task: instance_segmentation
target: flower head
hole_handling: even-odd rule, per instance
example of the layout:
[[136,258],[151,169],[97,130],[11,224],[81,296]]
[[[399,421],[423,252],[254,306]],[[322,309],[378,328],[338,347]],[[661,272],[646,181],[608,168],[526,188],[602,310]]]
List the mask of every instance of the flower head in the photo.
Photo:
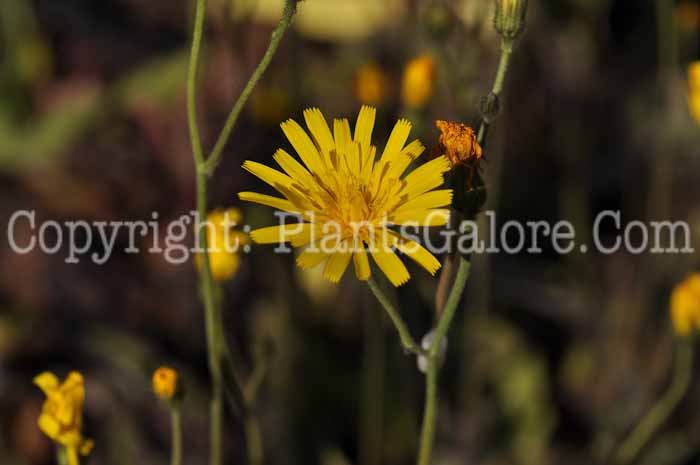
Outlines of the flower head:
[[527,8],[527,0],[496,0],[496,8],[494,18],[494,27],[499,34],[505,39],[510,40],[514,40],[523,31],[525,23],[525,19]]
[[671,318],[675,332],[680,336],[687,336],[692,332],[700,329],[700,273],[693,273],[673,289],[671,297]]
[[319,109],[304,110],[304,118],[313,139],[292,119],[281,124],[282,129],[304,164],[280,148],[273,157],[284,173],[253,161],[246,161],[242,167],[283,193],[284,199],[252,192],[239,192],[239,199],[273,207],[300,216],[302,222],[262,228],[251,232],[251,238],[258,243],[290,243],[302,250],[296,261],[301,268],[309,269],[325,263],[323,277],[333,282],[339,281],[352,259],[357,279],[368,280],[371,275],[368,254],[396,287],[404,283],[411,277],[395,249],[410,257],[433,275],[440,267],[439,261],[418,243],[391,229],[392,225],[441,226],[447,222],[449,210],[442,208],[451,205],[452,193],[450,189],[434,190],[444,184],[443,174],[450,170],[450,161],[441,155],[403,176],[409,166],[425,149],[417,139],[405,146],[412,125],[406,120],[399,120],[393,129],[380,157],[375,158],[376,148],[371,142],[376,110],[370,107],[362,106],[352,135],[348,119],[335,119],[332,133]]
[[62,384],[54,374],[49,372],[44,372],[34,378],[34,383],[43,391],[47,398],[43,405],[42,411],[38,420],[38,426],[47,436],[59,444],[65,447],[68,459],[70,465],[79,465],[78,455],[88,455],[93,446],[93,441],[82,436],[82,412],[85,395],[83,376],[75,371],[70,373]]
[[419,108],[424,106],[432,96],[434,92],[436,76],[436,66],[433,58],[427,55],[424,55],[413,59],[407,64],[404,70],[402,81],[402,100],[405,105],[412,108]]
[[437,128],[441,131],[438,142],[440,151],[448,158],[453,166],[460,164],[469,164],[473,162],[478,162],[482,157],[482,151],[480,145],[478,144],[477,137],[472,128],[461,123],[457,122],[449,122],[441,120],[437,120],[435,124]]
[[700,124],[700,61],[693,61],[688,67],[688,96],[689,108],[692,116],[699,126]]
[[[209,251],[209,262],[213,279],[218,282],[223,282],[234,276],[240,267],[240,248],[247,243],[247,234],[234,230],[235,225],[240,223],[242,216],[238,209],[231,208],[226,210],[215,210],[208,215],[206,221],[207,244]],[[196,266],[200,271],[203,265],[203,258],[198,254],[195,258]]]
[[163,366],[154,371],[152,378],[152,385],[154,393],[161,399],[167,401],[171,400],[177,393],[179,375],[175,369],[169,367]]
[[388,78],[382,69],[377,65],[373,63],[367,63],[358,68],[355,78],[355,93],[357,98],[361,103],[373,105],[378,105],[382,103],[386,97],[388,85]]

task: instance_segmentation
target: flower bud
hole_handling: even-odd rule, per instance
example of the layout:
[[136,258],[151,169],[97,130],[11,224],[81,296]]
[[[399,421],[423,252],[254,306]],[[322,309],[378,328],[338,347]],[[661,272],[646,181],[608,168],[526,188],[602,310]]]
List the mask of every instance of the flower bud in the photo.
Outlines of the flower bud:
[[170,401],[175,397],[179,390],[178,387],[179,374],[175,369],[164,366],[159,368],[153,373],[152,382],[153,392],[163,401]]
[[693,273],[687,278],[673,289],[670,304],[671,318],[674,330],[678,336],[685,337],[700,328],[700,273]]
[[527,0],[496,0],[496,9],[494,19],[494,26],[496,30],[504,39],[512,41],[517,38],[524,28],[525,24],[525,18],[527,7]]

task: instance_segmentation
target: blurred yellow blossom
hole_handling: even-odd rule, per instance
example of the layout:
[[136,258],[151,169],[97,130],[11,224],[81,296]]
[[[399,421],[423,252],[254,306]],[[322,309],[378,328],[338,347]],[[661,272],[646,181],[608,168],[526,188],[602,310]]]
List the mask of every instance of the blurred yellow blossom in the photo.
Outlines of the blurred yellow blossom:
[[358,100],[363,104],[378,105],[382,103],[386,97],[389,85],[389,80],[383,70],[376,63],[366,63],[358,68],[355,78],[355,93]]
[[93,441],[82,436],[82,412],[85,395],[83,376],[75,371],[70,373],[62,384],[54,374],[49,372],[44,372],[34,378],[34,383],[43,391],[47,398],[43,405],[42,411],[38,420],[38,426],[46,435],[59,444],[64,446],[69,465],[79,465],[79,454],[84,456],[89,454],[93,446]]
[[154,371],[152,378],[152,385],[154,393],[163,400],[171,400],[175,395],[177,391],[178,381],[178,372],[174,369],[169,367],[163,366]]
[[[213,279],[218,282],[223,282],[233,277],[239,269],[240,263],[240,252],[243,246],[248,243],[248,236],[244,233],[233,229],[239,224],[242,218],[240,210],[233,208],[225,210],[216,210],[207,215],[206,224],[207,240],[209,251],[209,261]],[[196,255],[195,260],[197,268],[201,271],[203,260],[201,255]]]
[[688,67],[688,98],[690,113],[699,126],[700,124],[700,61],[693,61]]
[[671,299],[671,318],[675,332],[680,336],[686,336],[695,330],[700,329],[700,273],[696,272],[687,277],[683,282],[676,286],[672,292]]
[[306,109],[303,114],[311,136],[294,120],[288,120],[280,125],[304,165],[280,148],[273,157],[284,172],[253,161],[244,161],[243,168],[278,190],[285,198],[252,192],[239,192],[239,198],[298,215],[302,221],[257,229],[251,232],[252,241],[262,244],[291,243],[293,247],[302,249],[296,260],[300,268],[311,269],[324,264],[323,278],[338,283],[352,260],[358,280],[367,281],[371,276],[369,255],[394,286],[400,286],[409,280],[410,274],[394,250],[400,251],[434,275],[442,265],[429,251],[416,242],[389,227],[395,225],[444,226],[449,218],[448,206],[452,203],[452,189],[436,189],[444,184],[444,174],[452,168],[446,157],[440,156],[418,167],[404,176],[409,166],[425,149],[418,139],[406,144],[411,128],[410,121],[400,119],[394,127],[380,157],[375,157],[377,149],[371,141],[377,110],[364,105],[358,114],[353,136],[348,119],[334,119],[332,132],[319,108]]
[[401,94],[403,103],[407,106],[413,108],[419,108],[424,106],[433,95],[435,86],[436,74],[436,66],[434,60],[429,55],[425,55],[412,59],[406,66],[403,73]]

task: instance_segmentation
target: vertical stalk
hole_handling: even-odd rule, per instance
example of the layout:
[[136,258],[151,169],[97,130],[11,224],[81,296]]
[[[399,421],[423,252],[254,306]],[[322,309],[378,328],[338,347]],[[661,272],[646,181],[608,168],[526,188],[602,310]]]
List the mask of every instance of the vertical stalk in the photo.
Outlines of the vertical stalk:
[[615,463],[622,465],[630,463],[635,459],[641,450],[649,441],[671,414],[684,397],[689,387],[692,376],[693,356],[693,349],[689,340],[679,342],[675,358],[675,366],[673,380],[669,388],[648,413],[641,420],[623,443],[619,447],[615,457]]
[[182,465],[182,426],[180,406],[176,404],[170,407],[171,419],[171,465]]
[[[439,353],[442,342],[448,331],[455,314],[469,276],[470,262],[468,258],[456,253],[447,260],[459,260],[459,266],[447,300],[443,309],[437,308],[437,315],[440,315],[434,337],[427,355],[426,386],[426,391],[424,411],[417,465],[430,465],[436,426],[438,395],[437,383],[440,366]],[[511,40],[503,39],[501,43],[501,54],[498,67],[491,92],[489,97],[496,99],[496,106],[502,91],[511,58],[513,45]],[[484,148],[489,122],[483,119],[478,134],[477,142]],[[439,286],[444,286],[451,279],[444,271],[441,276]],[[460,186],[456,186],[456,195],[464,195],[464,183],[460,182]],[[489,117],[494,118],[497,112]],[[449,265],[448,270],[454,267]]]
[[206,217],[207,192],[206,183],[206,176],[203,168],[204,158],[199,129],[197,122],[196,93],[197,74],[206,7],[206,0],[197,0],[187,83],[187,105],[189,130],[196,170],[197,235],[199,239],[198,248],[203,251],[203,265],[199,274],[200,291],[204,305],[207,343],[208,362],[212,385],[212,396],[210,402],[210,465],[222,465],[221,440],[223,416],[223,407],[222,395],[223,389],[217,343],[213,283],[210,266],[206,231],[202,232],[200,226]]

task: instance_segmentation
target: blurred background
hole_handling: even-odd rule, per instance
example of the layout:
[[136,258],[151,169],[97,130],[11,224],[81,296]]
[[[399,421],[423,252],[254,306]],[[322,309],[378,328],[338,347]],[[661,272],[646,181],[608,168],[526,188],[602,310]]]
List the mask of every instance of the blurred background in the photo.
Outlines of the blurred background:
[[[599,464],[669,384],[674,340],[667,313],[670,289],[698,264],[697,255],[557,254],[548,248],[544,254],[475,256],[468,292],[449,338],[448,358],[442,374],[435,464]],[[621,210],[623,221],[659,219],[700,222],[700,127],[688,108],[687,65],[700,57],[700,3],[688,0],[530,0],[526,29],[512,58],[500,117],[490,130],[484,176],[498,224],[511,220],[571,220],[584,243],[599,210]],[[165,0],[1,0],[0,9],[0,221],[5,236],[10,216],[18,209],[35,209],[38,220],[151,221],[153,211],[163,225],[194,209],[194,173],[185,112],[185,82],[193,2]],[[78,264],[65,264],[66,254],[14,254],[7,241],[0,242],[0,464],[39,465],[54,463],[53,446],[35,425],[44,397],[31,381],[38,372],[80,370],[86,378],[85,434],[97,443],[87,463],[119,465],[168,463],[169,417],[150,391],[151,370],[164,363],[178,368],[185,379],[185,464],[206,464],[208,383],[203,318],[192,264],[172,265],[160,254],[125,254],[128,236],[124,230],[117,236],[117,252],[101,267],[84,255]],[[267,463],[285,465],[402,465],[414,461],[422,412],[424,380],[365,286],[348,273],[338,286],[323,281],[319,273],[298,271],[289,255],[275,255],[270,247],[255,247],[223,290],[225,328],[243,374],[262,361],[269,366],[258,400]],[[437,142],[434,119],[460,120],[477,128],[479,99],[490,89],[499,54],[491,0],[306,0],[241,118],[210,186],[210,208],[238,206],[237,191],[260,190],[260,183],[239,168],[244,158],[269,163],[277,147],[288,147],[278,123],[318,105],[328,117],[355,117],[362,102],[379,108],[375,142],[380,144],[397,118],[408,117],[428,150]],[[281,10],[281,0],[210,0],[200,85],[200,118],[205,146],[212,145],[231,106],[262,55]],[[700,456],[700,383],[694,383],[683,405],[645,451],[640,464],[695,464]],[[409,264],[413,280],[397,292],[401,310],[418,339],[433,323],[435,279]],[[226,420],[225,463],[244,463],[243,426],[230,413]],[[272,209],[241,204],[246,222],[254,227],[273,224]],[[415,73],[426,96],[413,100],[402,93],[403,78]],[[32,231],[25,227],[14,231],[18,242],[26,243]],[[147,248],[155,237],[138,237]]]

